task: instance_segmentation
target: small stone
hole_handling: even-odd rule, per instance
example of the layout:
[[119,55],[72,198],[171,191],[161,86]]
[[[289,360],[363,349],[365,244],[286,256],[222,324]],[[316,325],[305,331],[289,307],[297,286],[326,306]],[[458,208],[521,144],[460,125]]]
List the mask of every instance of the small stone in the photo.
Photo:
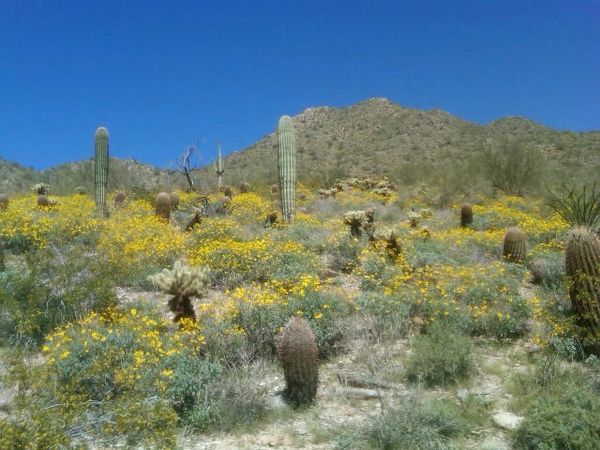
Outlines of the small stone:
[[373,389],[357,388],[347,388],[342,390],[346,397],[350,398],[361,399],[375,399],[383,397],[383,393],[377,391]]
[[492,420],[497,427],[503,428],[509,430],[514,430],[518,428],[523,419],[523,417],[514,414],[506,411],[502,411],[492,415]]
[[468,399],[470,395],[469,390],[465,388],[464,388],[457,390],[457,396],[462,403],[466,402]]

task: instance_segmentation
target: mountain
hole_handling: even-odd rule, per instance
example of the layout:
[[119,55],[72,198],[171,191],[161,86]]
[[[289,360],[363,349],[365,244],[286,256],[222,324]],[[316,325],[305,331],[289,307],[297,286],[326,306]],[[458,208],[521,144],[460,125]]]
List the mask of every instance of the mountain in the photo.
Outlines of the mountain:
[[[558,131],[525,118],[508,117],[483,125],[469,122],[438,109],[427,111],[403,107],[384,98],[372,98],[352,106],[342,108],[324,107],[309,108],[292,118],[296,133],[298,172],[300,181],[318,184],[327,176],[388,175],[396,181],[407,183],[428,180],[453,168],[464,171],[477,170],[472,164],[485,148],[508,139],[513,139],[540,151],[549,170],[563,177],[567,174],[574,179],[600,179],[600,131],[582,132]],[[35,182],[43,181],[52,185],[55,192],[68,192],[80,184],[91,191],[93,187],[93,165],[91,160],[57,166],[46,171],[38,172],[0,159],[0,192],[22,191]],[[276,182],[277,135],[275,131],[245,149],[232,153],[225,160],[225,183],[235,185],[245,181],[256,184],[270,184]],[[183,177],[132,160],[111,159],[111,184],[113,188],[135,185],[149,189],[165,189],[170,186],[185,187]],[[194,173],[197,184],[204,189],[215,187],[216,179],[212,166],[208,166]],[[468,172],[460,177],[474,175]]]
[[[27,168],[0,158],[0,193],[28,192],[33,184],[42,182],[49,184],[52,193],[62,194],[74,192],[75,187],[81,186],[88,192],[93,192],[94,186],[94,171],[92,159],[59,165],[43,171],[37,171],[31,168]],[[171,187],[184,188],[184,181],[182,176],[130,159],[110,158],[109,191],[135,186],[149,190],[164,189]]]
[[[484,125],[469,122],[437,109],[427,111],[402,107],[384,98],[373,98],[352,106],[343,108],[320,107],[308,109],[293,118],[296,134],[299,175],[315,172],[319,175],[325,170],[344,172],[352,176],[386,174],[395,178],[402,178],[414,170],[442,171],[449,165],[460,164],[494,143],[510,138],[539,149],[552,169],[582,169],[600,179],[600,132],[580,132],[558,131],[519,117],[509,117]],[[225,162],[225,168],[239,180],[257,181],[261,179],[276,180],[277,136],[274,132],[244,150],[230,155]]]

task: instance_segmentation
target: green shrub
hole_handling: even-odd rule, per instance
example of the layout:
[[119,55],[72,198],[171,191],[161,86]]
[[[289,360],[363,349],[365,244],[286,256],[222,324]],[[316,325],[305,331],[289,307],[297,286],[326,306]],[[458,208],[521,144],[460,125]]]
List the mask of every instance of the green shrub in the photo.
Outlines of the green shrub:
[[597,393],[585,386],[568,385],[560,389],[548,390],[537,397],[524,413],[525,418],[515,434],[513,443],[516,449],[539,450],[569,449],[578,450],[596,449],[600,448],[600,399]]
[[389,411],[383,416],[372,421],[358,436],[354,433],[351,437],[344,435],[338,439],[337,449],[378,449],[387,450],[408,449],[431,450],[447,450],[455,448],[450,440],[464,432],[459,421],[445,408],[441,408],[437,405],[429,404],[421,405],[411,400],[398,409]]
[[81,318],[92,311],[98,311],[113,306],[116,300],[113,290],[113,279],[102,258],[76,248],[60,249],[55,254],[53,249],[39,250],[28,255],[28,269],[18,272],[11,271],[3,274],[4,281],[0,287],[0,307],[3,311],[0,320],[0,339],[11,341],[26,346],[38,346],[46,334],[57,326],[69,321]]
[[447,326],[435,323],[428,327],[428,334],[417,336],[410,347],[412,351],[406,362],[406,375],[409,380],[414,381],[422,380],[427,386],[446,385],[456,383],[469,377],[473,368],[472,353],[473,344],[470,338],[460,334]]
[[371,324],[369,331],[369,338],[376,340],[394,340],[406,338],[411,328],[411,317],[412,303],[404,301],[400,297],[376,293],[363,293],[356,299],[356,303],[360,311],[367,316]]

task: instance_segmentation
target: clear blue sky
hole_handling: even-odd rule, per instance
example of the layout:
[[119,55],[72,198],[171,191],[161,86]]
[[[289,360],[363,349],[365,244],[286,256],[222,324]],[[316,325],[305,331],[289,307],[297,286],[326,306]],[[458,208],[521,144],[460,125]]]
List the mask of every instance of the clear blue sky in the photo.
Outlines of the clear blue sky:
[[198,137],[205,162],[213,158],[217,140],[221,140],[225,152],[242,149],[273,130],[281,114],[297,114],[307,107],[321,105],[346,106],[373,96],[384,96],[407,107],[438,108],[480,124],[508,115],[521,115],[558,129],[600,130],[600,0],[578,1],[477,0],[469,1],[349,1],[257,1],[164,1],[0,0],[0,157],[38,168],[91,157],[95,127],[106,125],[111,133],[111,155],[136,159],[164,167]]

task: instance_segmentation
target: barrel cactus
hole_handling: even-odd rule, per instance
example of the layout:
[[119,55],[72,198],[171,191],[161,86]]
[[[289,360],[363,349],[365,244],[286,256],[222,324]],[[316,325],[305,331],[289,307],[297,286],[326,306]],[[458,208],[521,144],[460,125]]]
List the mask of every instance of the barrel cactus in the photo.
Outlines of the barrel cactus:
[[286,385],[284,397],[293,407],[305,406],[313,403],[316,396],[318,385],[318,351],[315,335],[310,325],[305,319],[298,317],[292,317],[277,337],[277,352],[283,368]]
[[173,296],[168,303],[170,309],[174,314],[174,321],[178,322],[183,319],[187,319],[195,321],[196,317],[191,298],[196,297],[201,298],[205,296],[207,292],[209,277],[207,268],[191,268],[181,261],[176,261],[172,270],[166,269],[159,273],[148,277],[148,279],[164,292]]
[[279,121],[279,141],[278,162],[282,215],[284,221],[289,223],[293,221],[295,213],[296,169],[296,154],[294,130],[292,119],[287,115],[281,117]]
[[170,219],[171,207],[171,197],[169,193],[162,192],[157,195],[155,202],[155,215],[167,221],[171,220]]
[[4,210],[8,209],[9,203],[9,196],[6,194],[0,194],[0,210]]
[[573,229],[570,234],[567,242],[565,262],[571,302],[580,324],[587,327],[592,332],[596,339],[596,347],[599,343],[597,340],[600,336],[600,238],[587,227],[580,226]]
[[508,261],[516,263],[521,263],[525,261],[527,254],[527,247],[528,247],[526,234],[519,227],[509,227],[504,237],[503,248],[503,255]]
[[170,205],[172,210],[174,211],[178,209],[180,200],[178,195],[176,192],[172,192],[169,194],[170,198]]
[[106,194],[108,181],[109,161],[109,135],[107,129],[103,127],[98,127],[95,133],[95,157],[94,161],[95,173],[95,201],[97,211],[103,214],[107,214],[106,201]]
[[460,214],[461,218],[461,225],[462,227],[466,227],[472,224],[473,220],[473,210],[471,205],[469,204],[464,204],[461,208]]

